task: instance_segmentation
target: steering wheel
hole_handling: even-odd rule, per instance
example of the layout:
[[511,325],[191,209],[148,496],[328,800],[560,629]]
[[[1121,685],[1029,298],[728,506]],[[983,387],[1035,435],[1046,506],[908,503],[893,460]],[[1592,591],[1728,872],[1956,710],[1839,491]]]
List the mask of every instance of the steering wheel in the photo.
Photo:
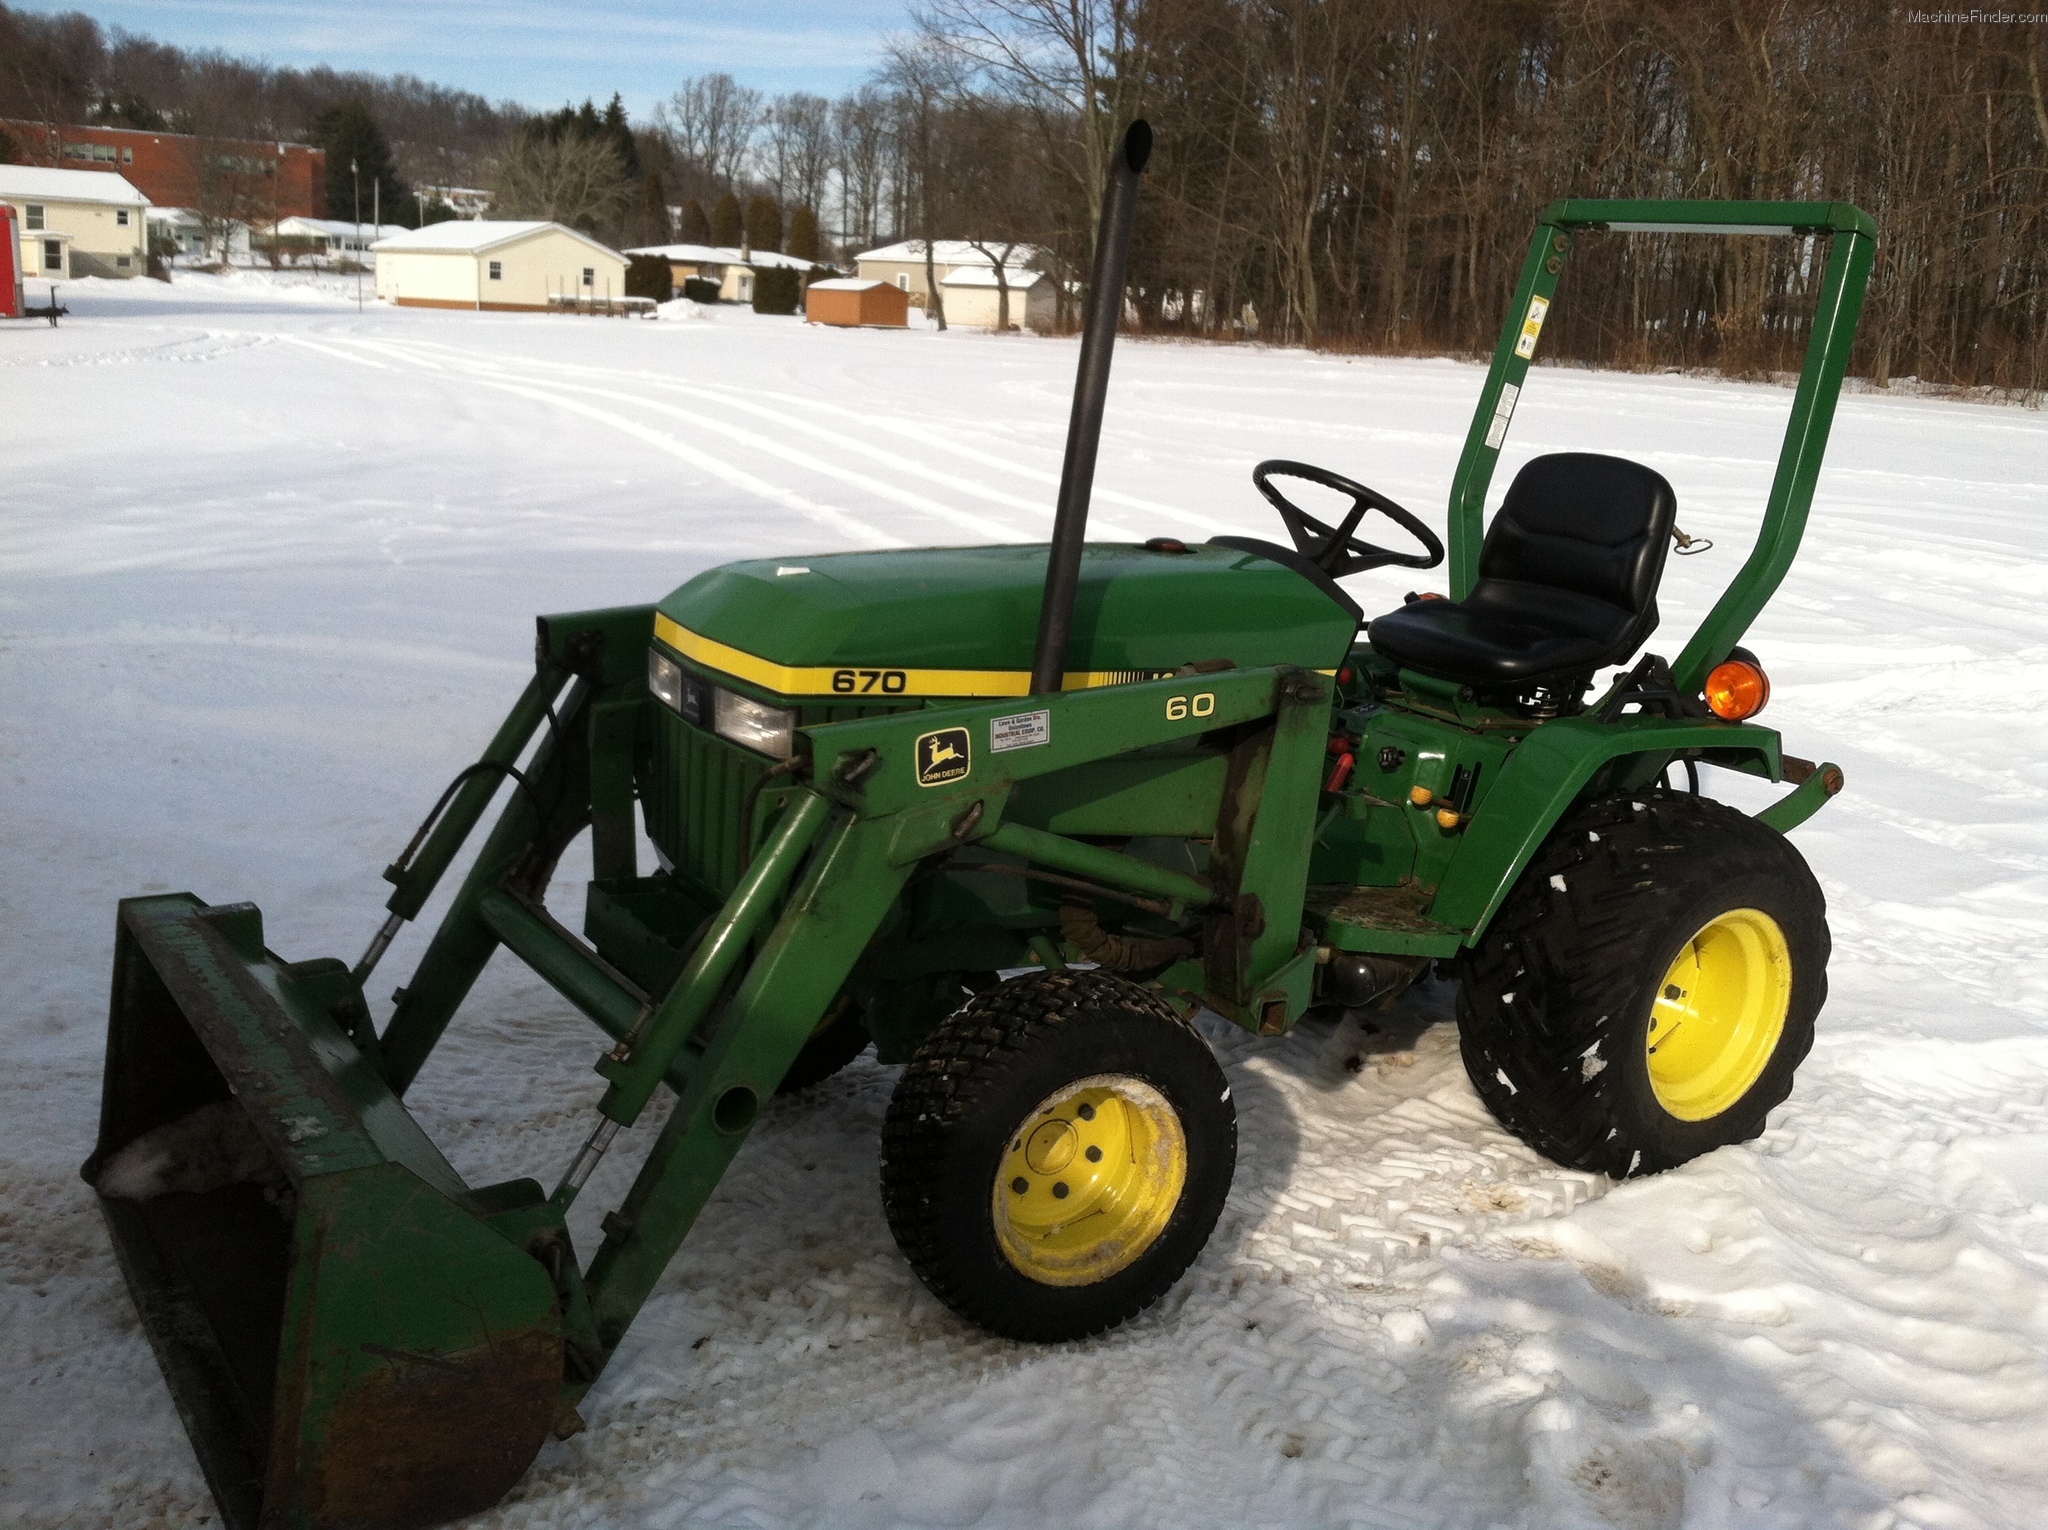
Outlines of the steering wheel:
[[[1278,511],[1298,551],[1334,578],[1389,565],[1426,569],[1435,567],[1445,558],[1442,542],[1421,520],[1384,495],[1328,470],[1295,461],[1275,459],[1258,463],[1252,474],[1255,485]],[[1350,496],[1353,502],[1339,527],[1333,528],[1292,503],[1270,480],[1275,477],[1300,478]],[[1374,509],[1386,515],[1417,539],[1426,551],[1418,553],[1401,553],[1359,540],[1353,535],[1363,517]]]

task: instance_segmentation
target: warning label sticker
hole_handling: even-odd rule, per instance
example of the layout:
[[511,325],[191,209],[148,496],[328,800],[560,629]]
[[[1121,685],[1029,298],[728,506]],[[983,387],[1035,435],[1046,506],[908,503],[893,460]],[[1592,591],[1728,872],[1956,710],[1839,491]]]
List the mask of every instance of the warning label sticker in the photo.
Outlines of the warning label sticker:
[[1503,384],[1495,412],[1490,423],[1485,440],[1487,448],[1498,450],[1502,444],[1519,396],[1519,386],[1512,384]]
[[990,720],[990,748],[993,753],[1048,744],[1050,739],[1050,710],[1042,710]]
[[1550,303],[1542,297],[1532,297],[1515,349],[1518,356],[1525,360],[1533,358],[1542,326]]

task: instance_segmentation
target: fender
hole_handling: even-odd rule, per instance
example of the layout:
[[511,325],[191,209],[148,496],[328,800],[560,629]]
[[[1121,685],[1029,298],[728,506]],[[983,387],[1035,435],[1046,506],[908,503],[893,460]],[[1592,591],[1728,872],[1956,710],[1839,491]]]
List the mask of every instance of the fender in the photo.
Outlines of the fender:
[[[1774,729],[1710,719],[1671,719],[1631,716],[1604,724],[1590,714],[1548,722],[1530,734],[1506,760],[1499,779],[1475,812],[1431,911],[1434,920],[1466,933],[1466,944],[1477,940],[1535,851],[1601,768],[1619,758],[1702,748],[1751,756],[1763,777],[1775,782],[1785,778],[1779,735]],[[1790,827],[1765,817],[1775,828]]]

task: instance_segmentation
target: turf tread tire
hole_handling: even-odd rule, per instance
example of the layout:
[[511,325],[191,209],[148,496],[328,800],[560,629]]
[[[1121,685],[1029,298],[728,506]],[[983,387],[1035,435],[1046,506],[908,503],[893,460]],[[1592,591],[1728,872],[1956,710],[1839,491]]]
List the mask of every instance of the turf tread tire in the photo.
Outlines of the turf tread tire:
[[[1540,847],[1463,965],[1457,1010],[1462,1058],[1471,1081],[1497,1120],[1528,1145],[1556,1163],[1621,1178],[1665,1171],[1717,1146],[1753,1139],[1790,1091],[1795,1070],[1811,1048],[1815,1017],[1825,998],[1829,938],[1823,894],[1803,858],[1782,834],[1721,802],[1659,788],[1593,800],[1570,811]],[[1778,920],[1794,963],[1790,1004],[1780,1042],[1757,1080],[1735,1105],[1703,1122],[1683,1122],[1657,1106],[1647,1070],[1644,1039],[1657,986],[1682,944],[1717,912],[1759,906]]]
[[[1101,971],[1068,969],[1015,978],[976,995],[927,1036],[896,1085],[884,1123],[881,1186],[885,1215],[901,1251],[928,1289],[952,1310],[991,1333],[1036,1342],[1076,1340],[1117,1326],[1156,1302],[1198,1257],[1220,1213],[1236,1162],[1236,1120],[1227,1082],[1206,1041],[1158,994]],[[1009,1263],[997,1246],[987,1202],[1006,1141],[1035,1105],[1066,1083],[1100,1072],[1140,1077],[1166,1095],[1181,1119],[1190,1157],[1183,1193],[1165,1229],[1133,1264],[1092,1286],[1052,1287],[1031,1280]]]

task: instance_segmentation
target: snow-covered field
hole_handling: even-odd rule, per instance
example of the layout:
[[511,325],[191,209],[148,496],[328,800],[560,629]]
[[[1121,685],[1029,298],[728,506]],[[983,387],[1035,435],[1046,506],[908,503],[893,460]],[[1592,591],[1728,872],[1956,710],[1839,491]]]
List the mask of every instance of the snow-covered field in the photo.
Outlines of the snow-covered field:
[[[2020,1527],[2048,1522],[2048,954],[2048,416],[2014,409],[1858,394],[1843,402],[1804,554],[1749,641],[1770,668],[1788,749],[1844,765],[1850,789],[1797,835],[1830,897],[1836,949],[1819,1044],[1764,1138],[1626,1188],[1547,1165],[1491,1124],[1462,1076],[1444,987],[1411,993],[1379,1034],[1311,1027],[1278,1042],[1211,1027],[1238,1099],[1244,1148],[1233,1195],[1207,1254],[1161,1307],[1104,1340],[1046,1351],[980,1337],[925,1295],[888,1238],[876,1192],[877,1129],[895,1073],[866,1059],[807,1098],[773,1104],[585,1410],[588,1432],[554,1445],[485,1525]],[[278,950],[354,957],[381,915],[381,868],[524,681],[534,612],[648,600],[727,558],[875,545],[1035,539],[1047,531],[1075,354],[1071,343],[962,334],[821,331],[724,309],[703,323],[367,311],[329,280],[72,283],[68,322],[0,332],[0,1523],[198,1526],[214,1513],[75,1168],[92,1144],[115,899],[172,887],[262,904]],[[1437,522],[1480,373],[1467,365],[1128,343],[1113,386],[1094,529],[1102,538],[1278,531],[1246,475],[1265,456],[1305,457],[1371,482]],[[1789,393],[1768,387],[1546,370],[1527,391],[1499,483],[1530,453],[1579,447],[1641,456],[1678,486],[1681,525],[1719,547],[1670,566],[1656,650],[1671,654],[1738,563],[1768,483]],[[509,962],[493,969],[412,1097],[428,1128],[470,1178],[555,1177],[591,1119],[599,1034]],[[634,1164],[623,1151],[579,1204],[581,1243]],[[1393,606],[1415,578],[1392,570],[1355,581],[1368,608]],[[431,912],[385,964],[395,983],[433,925]]]

